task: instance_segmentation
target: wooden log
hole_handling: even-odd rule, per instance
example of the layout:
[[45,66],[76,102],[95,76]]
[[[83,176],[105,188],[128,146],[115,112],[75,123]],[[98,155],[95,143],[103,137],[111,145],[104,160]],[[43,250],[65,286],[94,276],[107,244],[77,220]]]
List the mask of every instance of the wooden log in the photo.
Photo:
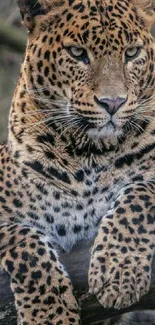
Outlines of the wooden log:
[[[137,304],[125,309],[120,310],[110,309],[105,309],[99,304],[94,296],[87,296],[88,284],[88,270],[90,258],[90,251],[92,243],[80,243],[77,247],[72,250],[69,254],[63,252],[59,252],[60,260],[64,265],[70,276],[77,296],[79,300],[81,308],[81,316],[83,325],[103,325],[103,320],[115,316],[131,311],[138,310],[151,309],[155,309],[155,259],[154,257],[152,268],[152,283],[150,291],[147,295],[142,298]],[[0,273],[0,325],[16,325],[16,313],[14,305],[14,300],[13,295],[9,287],[9,278],[7,274],[2,270]]]

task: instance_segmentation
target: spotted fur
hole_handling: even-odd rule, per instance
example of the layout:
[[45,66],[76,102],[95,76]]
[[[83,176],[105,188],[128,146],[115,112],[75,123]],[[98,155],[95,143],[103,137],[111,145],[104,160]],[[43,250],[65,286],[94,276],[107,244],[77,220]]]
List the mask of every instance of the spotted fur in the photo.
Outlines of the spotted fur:
[[30,0],[18,0],[24,23],[28,30],[28,42],[19,80],[13,97],[9,120],[9,128],[8,143],[0,148],[0,243],[1,265],[10,275],[18,313],[18,325],[62,325],[80,324],[79,310],[68,275],[61,264],[57,254],[58,247],[68,251],[80,240],[88,240],[96,237],[93,247],[89,273],[89,282],[90,292],[96,294],[99,301],[105,307],[121,308],[131,305],[149,290],[152,258],[154,251],[155,217],[155,170],[154,166],[155,154],[155,123],[154,110],[155,94],[154,90],[155,78],[155,45],[150,30],[154,20],[154,1],[148,0]]

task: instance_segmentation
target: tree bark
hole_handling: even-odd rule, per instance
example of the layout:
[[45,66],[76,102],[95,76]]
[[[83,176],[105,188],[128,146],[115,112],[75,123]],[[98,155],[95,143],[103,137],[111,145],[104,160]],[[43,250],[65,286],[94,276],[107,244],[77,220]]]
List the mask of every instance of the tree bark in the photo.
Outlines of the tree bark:
[[18,28],[12,25],[5,24],[3,20],[0,20],[0,45],[9,47],[10,49],[20,53],[23,53],[25,49],[26,43],[27,38],[25,33]]
[[[152,283],[151,288],[149,293],[140,300],[137,304],[125,309],[120,310],[110,309],[105,309],[99,304],[94,296],[87,296],[88,284],[88,277],[87,277],[90,258],[90,251],[92,243],[80,243],[77,247],[72,250],[72,252],[68,254],[63,252],[59,252],[60,260],[64,265],[70,276],[77,296],[81,305],[81,309],[82,325],[103,325],[103,320],[115,316],[131,311],[138,310],[151,309],[155,309],[155,259],[154,257],[152,268]],[[13,295],[9,287],[9,277],[5,272],[1,271],[0,274],[0,325],[16,325],[16,313],[14,305],[14,300]]]

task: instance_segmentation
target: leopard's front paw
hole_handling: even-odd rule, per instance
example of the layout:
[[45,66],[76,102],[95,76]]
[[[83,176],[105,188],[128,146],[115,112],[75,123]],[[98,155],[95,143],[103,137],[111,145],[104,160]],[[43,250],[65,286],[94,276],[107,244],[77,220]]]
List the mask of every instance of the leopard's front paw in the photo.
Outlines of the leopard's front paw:
[[117,244],[116,246],[112,244],[112,238],[109,238],[109,243],[104,246],[97,239],[93,248],[89,272],[89,292],[96,295],[100,303],[106,308],[113,307],[117,309],[124,308],[129,306],[137,302],[140,298],[142,296],[148,292],[150,285],[151,262],[147,258],[147,254],[143,256],[138,250],[131,252],[129,247]]

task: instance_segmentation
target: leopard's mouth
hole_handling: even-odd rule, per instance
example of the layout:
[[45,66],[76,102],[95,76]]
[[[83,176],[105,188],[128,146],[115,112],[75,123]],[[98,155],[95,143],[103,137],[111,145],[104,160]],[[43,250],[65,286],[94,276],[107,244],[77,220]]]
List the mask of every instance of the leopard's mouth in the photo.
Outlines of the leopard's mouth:
[[93,139],[93,138],[97,139],[102,138],[102,139],[106,138],[117,137],[121,136],[123,133],[123,129],[118,127],[112,122],[110,121],[105,125],[101,127],[97,127],[89,128],[89,130],[87,132],[88,136]]
[[110,119],[105,123],[105,121],[100,121],[92,120],[86,117],[83,117],[79,123],[80,125],[81,123],[81,132],[82,130],[92,139],[113,137],[117,137],[122,135],[123,133],[123,128],[118,126]]
[[[136,117],[135,110],[130,111],[130,113],[128,110],[126,117],[121,111],[121,114],[114,115],[106,114],[95,115],[95,113],[90,114],[90,112],[89,111],[87,115],[82,112],[79,109],[76,113],[74,110],[75,117],[76,116],[78,121],[76,127],[78,128],[79,132],[81,132],[88,135],[92,140],[95,139],[106,139],[110,138],[126,136],[131,131],[135,133],[136,130],[139,129],[140,120],[137,120]],[[90,116],[93,115],[95,116]]]

